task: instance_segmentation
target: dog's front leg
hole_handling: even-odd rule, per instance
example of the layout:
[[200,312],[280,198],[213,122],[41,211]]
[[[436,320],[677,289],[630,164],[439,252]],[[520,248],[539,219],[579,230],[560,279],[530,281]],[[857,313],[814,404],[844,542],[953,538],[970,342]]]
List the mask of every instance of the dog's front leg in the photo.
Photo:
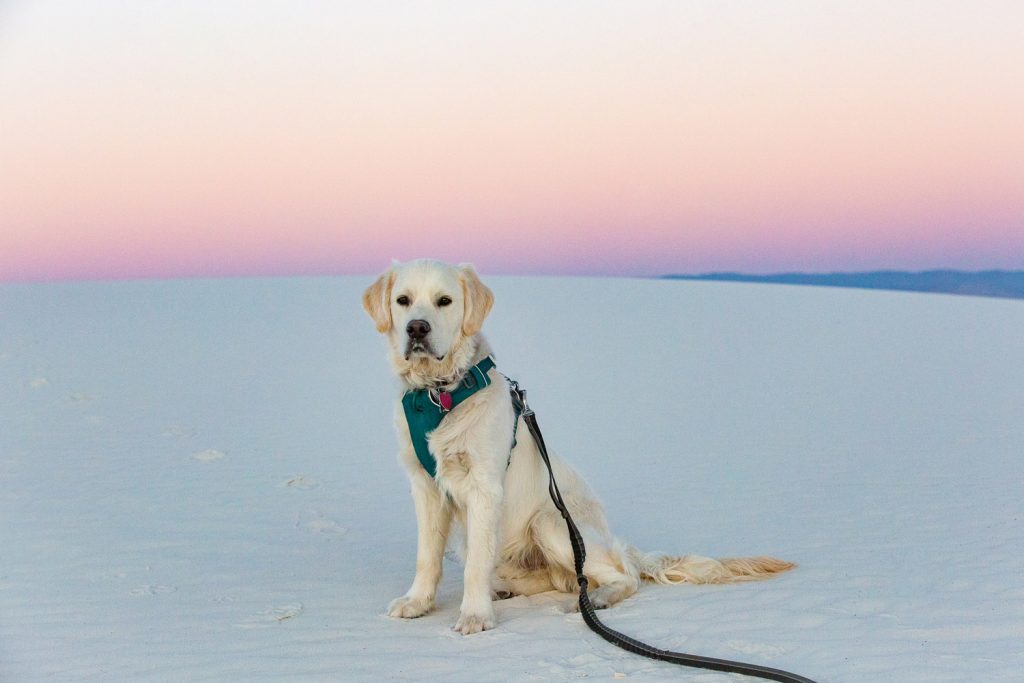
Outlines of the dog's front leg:
[[412,495],[417,519],[418,533],[416,571],[412,585],[406,594],[392,601],[388,608],[388,614],[393,617],[412,618],[422,616],[432,609],[437,587],[442,575],[443,556],[451,523],[451,505],[432,480],[423,473],[412,482]]
[[459,618],[453,629],[467,635],[493,628],[496,623],[491,594],[491,581],[494,570],[497,541],[497,526],[501,503],[501,486],[474,487],[466,497],[466,525],[467,541],[466,564],[464,574],[464,593]]

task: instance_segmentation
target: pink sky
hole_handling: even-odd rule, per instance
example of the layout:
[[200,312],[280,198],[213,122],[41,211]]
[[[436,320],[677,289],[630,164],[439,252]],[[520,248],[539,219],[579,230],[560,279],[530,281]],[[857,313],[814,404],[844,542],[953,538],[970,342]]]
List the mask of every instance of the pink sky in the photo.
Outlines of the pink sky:
[[1024,267],[1024,5],[1018,2],[694,3],[620,2],[513,3],[89,2],[28,0],[0,5],[0,280],[358,273],[378,272],[394,258],[429,256],[476,263],[483,272],[647,275],[677,272]]

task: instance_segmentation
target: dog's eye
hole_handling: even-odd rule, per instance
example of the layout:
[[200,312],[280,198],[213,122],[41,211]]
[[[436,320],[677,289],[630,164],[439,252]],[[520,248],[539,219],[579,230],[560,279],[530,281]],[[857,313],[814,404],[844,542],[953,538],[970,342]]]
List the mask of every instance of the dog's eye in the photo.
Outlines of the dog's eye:
[[396,301],[397,304],[404,307],[409,305],[410,301],[408,296],[402,295],[397,298]]
[[448,306],[452,303],[452,299],[447,296],[443,296],[438,299],[437,304],[440,307]]

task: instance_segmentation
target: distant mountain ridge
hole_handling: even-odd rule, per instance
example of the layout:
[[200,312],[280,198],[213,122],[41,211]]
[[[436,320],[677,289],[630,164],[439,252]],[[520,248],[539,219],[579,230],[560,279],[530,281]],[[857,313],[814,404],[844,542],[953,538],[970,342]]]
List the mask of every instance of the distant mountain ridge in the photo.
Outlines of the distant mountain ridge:
[[661,277],[668,279],[770,283],[924,292],[1007,298],[1024,298],[1024,271],[989,270],[984,271],[934,270],[916,272],[885,271],[818,273],[785,273],[765,275],[754,275],[731,272],[720,272],[692,275],[666,275]]

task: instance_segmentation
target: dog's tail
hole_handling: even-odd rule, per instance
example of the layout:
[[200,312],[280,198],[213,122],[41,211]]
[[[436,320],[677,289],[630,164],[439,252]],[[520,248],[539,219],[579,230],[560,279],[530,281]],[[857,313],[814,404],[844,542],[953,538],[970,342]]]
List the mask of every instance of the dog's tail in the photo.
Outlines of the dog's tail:
[[761,580],[789,570],[795,567],[794,563],[767,557],[713,559],[697,555],[689,555],[676,557],[642,552],[634,548],[629,548],[629,555],[636,565],[641,578],[650,582],[662,584],[678,584],[682,583],[705,584],[714,584]]

